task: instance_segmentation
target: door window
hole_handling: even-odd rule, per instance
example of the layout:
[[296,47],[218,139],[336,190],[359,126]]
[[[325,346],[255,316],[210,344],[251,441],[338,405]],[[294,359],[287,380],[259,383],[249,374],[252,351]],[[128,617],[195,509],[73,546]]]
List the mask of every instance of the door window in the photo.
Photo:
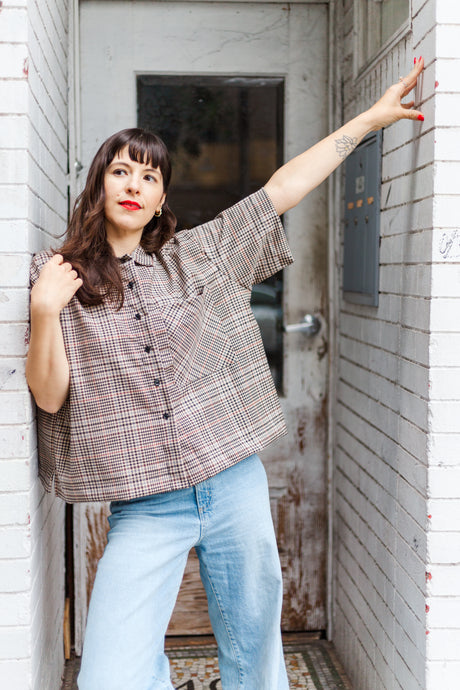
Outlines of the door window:
[[[283,120],[284,80],[280,78],[137,75],[138,124],[157,133],[165,142],[172,156],[173,176],[168,201],[178,219],[178,229],[192,227],[210,220],[220,212],[261,187],[283,160]],[[253,311],[260,328],[274,382],[280,393],[282,386],[282,271],[254,288],[251,297]]]

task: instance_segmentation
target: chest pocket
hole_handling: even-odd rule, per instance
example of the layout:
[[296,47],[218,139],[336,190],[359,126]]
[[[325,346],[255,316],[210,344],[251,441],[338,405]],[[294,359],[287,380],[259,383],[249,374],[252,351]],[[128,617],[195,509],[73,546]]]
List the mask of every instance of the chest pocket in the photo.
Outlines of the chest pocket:
[[164,321],[170,344],[176,381],[182,383],[190,382],[216,372],[232,363],[234,356],[232,345],[224,330],[219,316],[216,312],[210,293],[205,287],[196,288],[195,293],[180,300],[169,301],[164,310]]

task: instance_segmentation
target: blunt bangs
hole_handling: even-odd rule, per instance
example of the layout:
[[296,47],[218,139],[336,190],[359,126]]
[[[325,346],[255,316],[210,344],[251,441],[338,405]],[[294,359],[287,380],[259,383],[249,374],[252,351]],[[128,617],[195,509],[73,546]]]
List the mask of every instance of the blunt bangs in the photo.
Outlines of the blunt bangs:
[[128,155],[132,161],[144,164],[148,164],[155,168],[159,168],[162,174],[164,190],[166,191],[169,185],[171,177],[171,164],[169,154],[166,146],[160,137],[153,133],[139,128],[124,129],[115,134],[107,140],[106,144],[107,148],[107,159],[106,168],[117,155],[128,145]]

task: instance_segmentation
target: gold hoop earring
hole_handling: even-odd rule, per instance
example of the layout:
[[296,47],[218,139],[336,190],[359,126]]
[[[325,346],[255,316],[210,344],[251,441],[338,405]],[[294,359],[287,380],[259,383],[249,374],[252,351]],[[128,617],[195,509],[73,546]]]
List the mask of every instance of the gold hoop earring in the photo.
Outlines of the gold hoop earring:
[[159,212],[157,209],[154,213],[155,218],[156,217],[160,217],[162,214],[162,208],[161,206]]

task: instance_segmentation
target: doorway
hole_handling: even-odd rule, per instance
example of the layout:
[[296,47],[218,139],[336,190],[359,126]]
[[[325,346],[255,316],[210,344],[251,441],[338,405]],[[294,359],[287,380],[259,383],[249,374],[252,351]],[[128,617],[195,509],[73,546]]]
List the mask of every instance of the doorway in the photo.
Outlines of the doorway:
[[[162,134],[176,157],[178,215],[187,226],[209,219],[219,210],[263,184],[282,160],[292,158],[326,134],[328,29],[327,5],[319,3],[207,2],[126,2],[122,0],[80,0],[81,152],[84,178],[95,151],[105,138],[121,128],[143,124],[172,128],[172,115],[161,125],[154,117],[179,100],[193,105],[184,131]],[[256,312],[258,308],[267,351],[290,433],[261,453],[269,478],[271,502],[283,570],[285,593],[283,629],[287,631],[325,630],[326,624],[327,494],[326,468],[327,418],[327,209],[325,189],[319,188],[283,220],[296,262],[270,285],[257,287],[253,300]],[[89,594],[97,560],[104,547],[107,507],[87,503],[75,509],[76,626],[82,637]],[[191,556],[170,630],[174,635],[209,632],[204,594],[199,583],[196,561]],[[319,334],[311,338],[301,333],[284,333],[279,326],[300,322],[308,312],[317,316],[323,325]],[[202,184],[201,202],[195,207],[191,202],[198,179]],[[215,126],[221,119],[231,140],[226,142]],[[257,116],[255,124],[246,116],[251,103]],[[201,115],[195,99],[204,98]],[[174,177],[170,202],[174,210]]]

